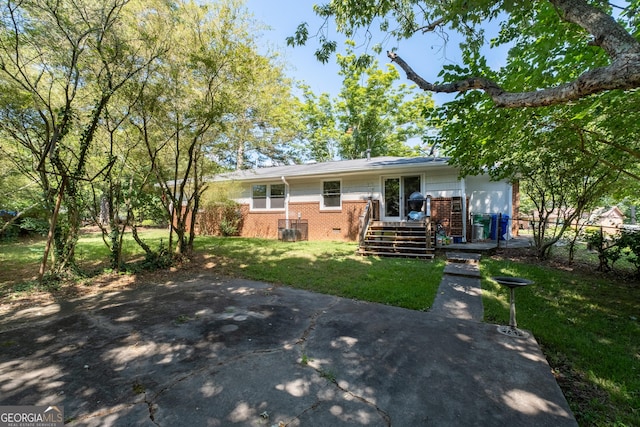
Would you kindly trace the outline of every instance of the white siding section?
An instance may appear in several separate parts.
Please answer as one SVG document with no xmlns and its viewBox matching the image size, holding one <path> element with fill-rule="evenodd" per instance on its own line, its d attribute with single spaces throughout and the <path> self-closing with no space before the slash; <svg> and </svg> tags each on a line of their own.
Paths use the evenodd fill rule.
<svg viewBox="0 0 640 427">
<path fill-rule="evenodd" d="M 368 176 L 356 176 L 336 177 L 335 180 L 340 180 L 342 185 L 341 189 L 343 201 L 351 201 L 364 200 L 368 199 L 373 192 L 374 198 L 379 190 L 379 177 L 374 175 Z M 321 202 L 322 196 L 322 180 L 331 180 L 331 178 L 315 179 L 304 179 L 288 179 L 290 186 L 290 202 L 307 202 L 312 201 L 317 202 Z"/>
<path fill-rule="evenodd" d="M 451 197 L 461 197 L 462 195 L 460 180 L 456 176 L 450 172 L 449 174 L 443 173 L 428 173 L 426 176 L 426 194 L 434 198 Z M 455 173 L 458 171 L 452 171 Z"/>
<path fill-rule="evenodd" d="M 364 175 L 360 176 L 346 177 L 343 180 L 343 200 L 348 201 L 355 201 L 366 200 L 371 196 L 375 197 L 378 192 L 379 194 L 380 184 L 380 179 L 378 175 Z"/>
<path fill-rule="evenodd" d="M 322 197 L 322 179 L 289 179 L 290 185 L 290 203 L 303 202 L 314 202 L 321 203 Z"/>
<path fill-rule="evenodd" d="M 479 213 L 500 213 L 512 216 L 512 187 L 508 182 L 492 182 L 488 176 L 474 176 L 465 178 L 466 194 L 469 199 L 469 205 L 467 210 L 470 214 Z M 449 169 L 445 171 L 437 170 L 427 170 L 423 172 L 414 170 L 404 175 L 422 175 L 423 193 L 432 197 L 461 197 L 463 193 L 461 187 L 461 183 L 457 176 L 457 170 Z M 349 201 L 366 200 L 370 197 L 377 199 L 382 199 L 382 178 L 378 173 L 357 175 L 338 176 L 334 179 L 340 179 L 342 184 L 342 201 Z M 289 203 L 304 202 L 322 203 L 322 181 L 332 178 L 304 177 L 306 178 L 286 178 L 290 185 L 290 196 Z M 251 191 L 253 183 L 242 183 L 237 202 L 251 205 Z M 280 184 L 281 180 L 268 180 L 259 184 Z"/>
<path fill-rule="evenodd" d="M 496 214 L 501 213 L 512 217 L 512 188 L 509 183 L 500 181 L 500 182 L 491 181 L 488 176 L 475 176 L 466 178 L 467 184 L 467 193 L 470 199 L 468 210 L 471 214 Z"/>
</svg>

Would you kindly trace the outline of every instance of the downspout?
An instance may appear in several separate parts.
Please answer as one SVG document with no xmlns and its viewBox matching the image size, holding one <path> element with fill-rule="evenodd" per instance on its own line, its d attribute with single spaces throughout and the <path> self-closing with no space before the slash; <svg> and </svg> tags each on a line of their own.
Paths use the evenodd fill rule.
<svg viewBox="0 0 640 427">
<path fill-rule="evenodd" d="M 466 238 L 467 234 L 467 213 L 466 190 L 466 186 L 465 179 L 461 177 L 461 194 L 462 198 L 461 202 L 462 208 L 462 242 L 465 243 L 467 242 Z"/>
<path fill-rule="evenodd" d="M 281 176 L 281 180 L 285 185 L 285 224 L 285 228 L 290 229 L 289 212 L 289 199 L 290 195 L 289 193 L 290 189 L 289 184 L 286 180 L 284 176 Z"/>
</svg>

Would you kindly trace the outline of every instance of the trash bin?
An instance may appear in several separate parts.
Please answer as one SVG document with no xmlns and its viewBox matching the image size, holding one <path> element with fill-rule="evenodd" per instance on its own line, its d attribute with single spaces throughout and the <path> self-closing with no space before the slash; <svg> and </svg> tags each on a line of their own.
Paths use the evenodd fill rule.
<svg viewBox="0 0 640 427">
<path fill-rule="evenodd" d="M 485 239 L 484 226 L 482 223 L 475 223 L 477 224 L 473 224 L 472 233 L 474 242 L 483 240 Z"/>
<path fill-rule="evenodd" d="M 500 222 L 500 240 L 506 240 L 509 235 L 509 216 L 507 215 L 502 215 Z"/>
<path fill-rule="evenodd" d="M 505 215 L 491 214 L 491 224 L 490 239 L 495 240 L 499 237 L 500 240 L 506 240 L 505 236 L 508 235 L 509 229 L 509 216 Z M 499 236 L 497 235 L 498 231 L 498 226 L 500 227 Z"/>
<path fill-rule="evenodd" d="M 489 239 L 494 240 L 496 240 L 496 234 L 498 231 L 498 214 L 491 214 L 491 230 L 489 233 Z"/>
</svg>

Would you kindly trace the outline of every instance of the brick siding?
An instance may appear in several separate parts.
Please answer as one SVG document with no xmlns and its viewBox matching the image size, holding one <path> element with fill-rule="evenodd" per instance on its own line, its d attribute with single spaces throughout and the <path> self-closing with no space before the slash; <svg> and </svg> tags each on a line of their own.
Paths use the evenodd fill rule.
<svg viewBox="0 0 640 427">
<path fill-rule="evenodd" d="M 342 203 L 342 208 L 338 210 L 319 210 L 318 202 L 302 203 L 290 202 L 289 207 L 289 219 L 293 222 L 297 219 L 300 212 L 300 218 L 308 221 L 309 240 L 340 240 L 353 241 L 357 240 L 360 225 L 360 217 L 364 211 L 367 201 L 357 201 L 351 202 L 347 201 Z M 285 218 L 285 212 L 268 212 L 250 211 L 249 205 L 242 205 L 241 210 L 244 218 L 241 236 L 245 237 L 278 238 L 278 220 Z"/>
<path fill-rule="evenodd" d="M 361 217 L 366 206 L 366 201 L 345 201 L 340 210 L 320 210 L 318 202 L 290 202 L 289 207 L 289 219 L 294 223 L 300 212 L 300 218 L 308 221 L 308 240 L 334 240 L 357 241 Z M 249 204 L 241 205 L 241 212 L 244 219 L 240 235 L 244 237 L 253 237 L 278 239 L 278 220 L 285 219 L 285 212 L 255 211 L 250 211 Z M 461 234 L 463 219 L 461 213 L 458 215 L 452 214 L 452 198 L 431 198 L 431 224 L 434 229 L 437 221 L 443 225 L 447 234 L 457 236 Z M 514 219 L 518 218 L 519 204 L 518 192 L 514 190 L 514 196 L 512 202 L 514 213 Z M 511 230 L 513 235 L 517 235 L 517 219 L 511 222 Z M 467 218 L 467 241 L 472 238 L 469 218 Z"/>
</svg>

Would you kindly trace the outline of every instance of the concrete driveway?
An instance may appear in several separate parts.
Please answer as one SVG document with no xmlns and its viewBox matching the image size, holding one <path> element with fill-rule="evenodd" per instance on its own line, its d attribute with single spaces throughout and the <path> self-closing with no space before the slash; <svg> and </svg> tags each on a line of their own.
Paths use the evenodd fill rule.
<svg viewBox="0 0 640 427">
<path fill-rule="evenodd" d="M 496 327 L 462 315 L 448 316 L 441 310 L 421 312 L 339 298 L 262 283 L 201 275 L 182 283 L 166 283 L 13 313 L 0 320 L 0 405 L 62 405 L 69 425 L 98 426 L 332 426 L 349 425 L 374 426 L 573 426 L 577 424 L 534 338 L 518 339 L 496 333 Z M 456 304 L 455 293 L 468 295 L 479 284 L 466 277 L 449 276 L 442 282 L 458 311 L 468 304 L 463 298 Z"/>
</svg>

